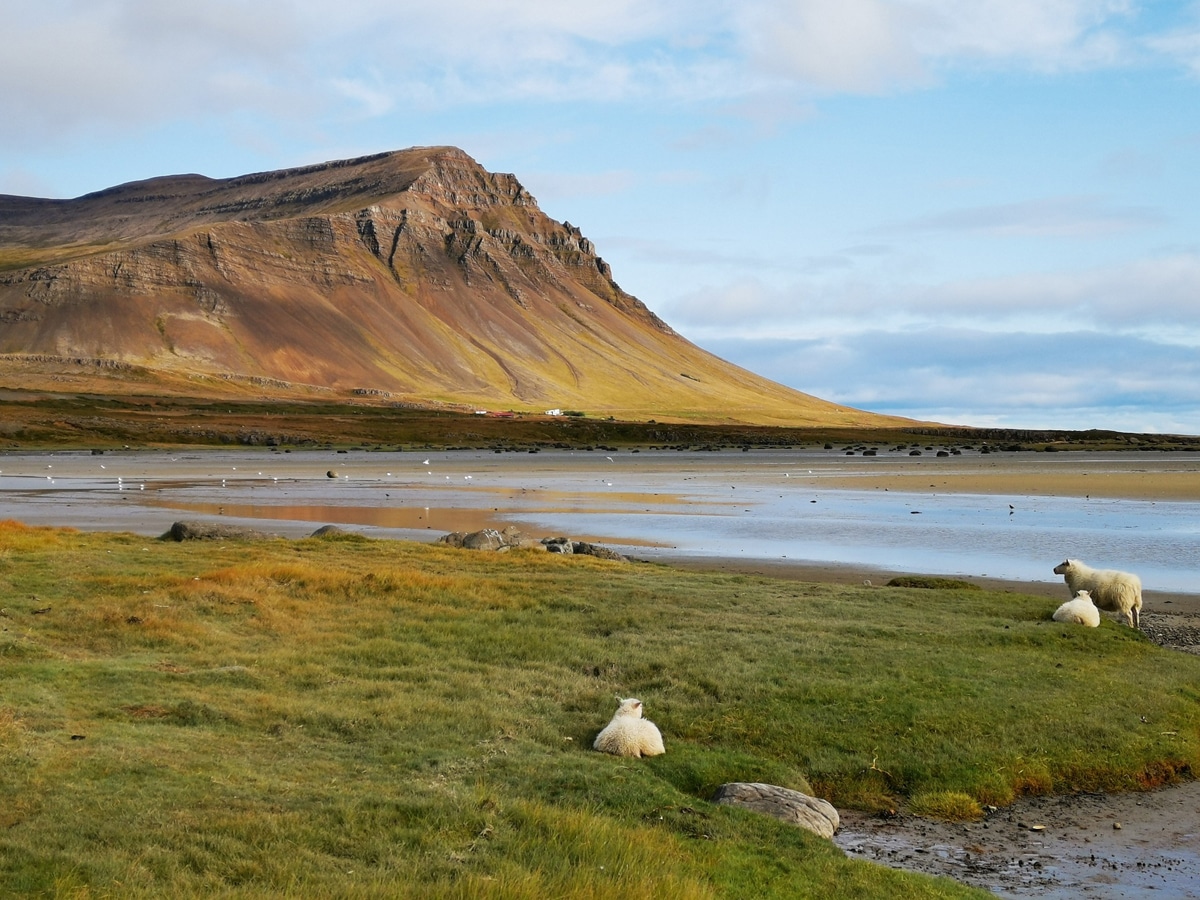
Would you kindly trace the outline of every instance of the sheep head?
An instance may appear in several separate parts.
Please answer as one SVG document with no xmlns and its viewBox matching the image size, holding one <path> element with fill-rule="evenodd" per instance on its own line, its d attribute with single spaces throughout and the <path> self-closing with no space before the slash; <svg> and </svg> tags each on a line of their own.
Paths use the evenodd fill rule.
<svg viewBox="0 0 1200 900">
<path fill-rule="evenodd" d="M 622 699 L 616 714 L 622 716 L 630 716 L 636 718 L 641 718 L 643 714 L 643 706 L 641 700 L 634 698 Z"/>
<path fill-rule="evenodd" d="M 1068 558 L 1058 565 L 1054 567 L 1053 572 L 1058 575 L 1063 575 L 1070 571 L 1075 565 L 1076 561 Z"/>
</svg>

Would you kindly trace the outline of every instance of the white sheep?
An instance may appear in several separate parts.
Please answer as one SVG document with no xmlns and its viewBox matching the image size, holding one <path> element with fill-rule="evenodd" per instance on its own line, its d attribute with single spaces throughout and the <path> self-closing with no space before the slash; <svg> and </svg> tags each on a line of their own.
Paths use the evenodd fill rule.
<svg viewBox="0 0 1200 900">
<path fill-rule="evenodd" d="M 597 736 L 593 745 L 595 750 L 616 755 L 637 757 L 662 755 L 665 751 L 661 734 L 655 723 L 643 718 L 643 704 L 638 698 L 620 699 L 620 705 L 611 720 Z"/>
<path fill-rule="evenodd" d="M 1100 613 L 1092 600 L 1088 591 L 1080 589 L 1072 599 L 1062 604 L 1052 615 L 1052 619 L 1057 622 L 1078 624 L 1089 627 L 1098 627 L 1100 623 Z"/>
<path fill-rule="evenodd" d="M 1138 628 L 1140 611 L 1142 606 L 1141 583 L 1137 575 L 1114 570 L 1096 570 L 1078 560 L 1068 559 L 1053 569 L 1055 574 L 1063 575 L 1067 586 L 1073 596 L 1080 590 L 1088 591 L 1097 608 L 1122 614 L 1131 627 Z"/>
</svg>

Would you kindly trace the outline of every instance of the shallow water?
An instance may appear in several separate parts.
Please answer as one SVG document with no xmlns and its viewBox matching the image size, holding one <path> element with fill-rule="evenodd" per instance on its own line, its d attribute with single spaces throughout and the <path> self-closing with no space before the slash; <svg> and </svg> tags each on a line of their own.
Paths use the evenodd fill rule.
<svg viewBox="0 0 1200 900">
<path fill-rule="evenodd" d="M 845 477 L 877 471 L 881 462 L 908 473 L 942 474 L 951 466 L 1076 467 L 1137 466 L 1139 470 L 1179 464 L 1178 459 L 1134 454 L 992 454 L 985 458 L 844 457 L 835 451 L 676 452 L 672 451 L 496 453 L 486 451 L 392 452 L 276 451 L 242 449 L 177 452 L 0 454 L 0 519 L 158 535 L 179 518 L 219 518 L 293 536 L 310 533 L 318 524 L 337 523 L 371 535 L 428 540 L 449 531 L 514 524 L 537 535 L 559 534 L 606 543 L 626 552 L 850 564 L 895 571 L 1057 582 L 1051 568 L 1067 556 L 1139 572 L 1147 590 L 1200 593 L 1194 562 L 1200 537 L 1200 503 L 1190 502 L 846 489 Z"/>
</svg>

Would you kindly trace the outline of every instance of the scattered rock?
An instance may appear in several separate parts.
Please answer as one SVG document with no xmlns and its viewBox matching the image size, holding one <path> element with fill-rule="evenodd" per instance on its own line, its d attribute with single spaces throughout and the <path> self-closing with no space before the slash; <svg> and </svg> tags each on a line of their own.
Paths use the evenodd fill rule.
<svg viewBox="0 0 1200 900">
<path fill-rule="evenodd" d="M 772 816 L 783 821 L 806 829 L 827 839 L 831 839 L 840 825 L 840 818 L 835 808 L 826 801 L 790 789 L 763 783 L 725 783 L 718 788 L 710 800 L 715 803 L 742 807 L 753 811 Z"/>
<path fill-rule="evenodd" d="M 572 541 L 569 537 L 558 536 L 537 540 L 525 534 L 512 525 L 501 531 L 490 528 L 471 533 L 453 532 L 443 535 L 437 541 L 453 547 L 464 549 L 504 552 L 511 549 L 528 547 L 566 555 L 588 555 L 604 559 L 623 561 L 625 557 L 610 548 L 587 542 Z"/>
</svg>

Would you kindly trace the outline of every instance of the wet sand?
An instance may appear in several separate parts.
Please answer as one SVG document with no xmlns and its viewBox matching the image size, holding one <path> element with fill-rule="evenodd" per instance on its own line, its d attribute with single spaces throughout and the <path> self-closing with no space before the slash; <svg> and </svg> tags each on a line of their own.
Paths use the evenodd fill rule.
<svg viewBox="0 0 1200 900">
<path fill-rule="evenodd" d="M 833 476 L 822 480 L 822 486 L 851 489 L 1034 496 L 1087 497 L 1157 501 L 1200 501 L 1200 460 L 1190 458 L 1167 465 L 1158 462 L 1150 469 L 1144 460 L 1136 458 L 1121 461 L 1095 460 L 1084 454 L 1079 458 L 1053 463 L 1032 463 L 1021 459 L 1020 464 L 992 462 L 985 456 L 919 473 L 908 473 L 886 469 L 845 477 Z"/>
</svg>

